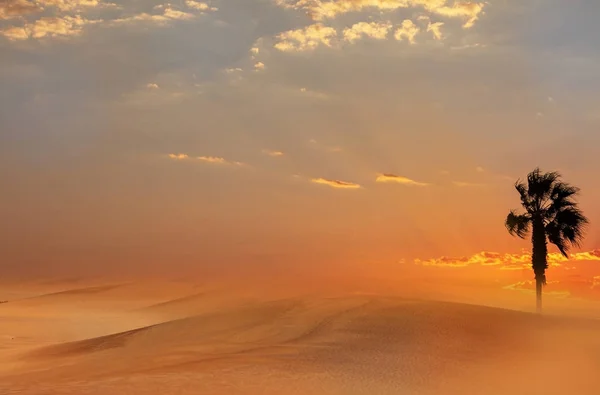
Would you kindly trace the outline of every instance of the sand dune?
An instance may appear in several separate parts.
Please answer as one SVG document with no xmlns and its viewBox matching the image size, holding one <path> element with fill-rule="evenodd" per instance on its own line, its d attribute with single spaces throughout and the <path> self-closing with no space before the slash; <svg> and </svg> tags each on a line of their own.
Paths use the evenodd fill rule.
<svg viewBox="0 0 600 395">
<path fill-rule="evenodd" d="M 87 338 L 75 335 L 65 341 L 36 338 L 30 327 L 31 342 L 25 347 L 11 338 L 1 338 L 0 394 L 115 394 L 128 392 L 138 394 L 345 394 L 541 394 L 597 394 L 600 382 L 597 372 L 600 366 L 600 322 L 590 320 L 541 317 L 526 313 L 464 304 L 413 300 L 381 296 L 304 296 L 281 298 L 252 298 L 222 291 L 209 291 L 201 287 L 189 287 L 186 297 L 172 292 L 172 299 L 156 302 L 156 298 L 148 298 L 146 306 L 139 307 L 139 295 L 130 306 L 135 313 L 122 314 L 123 300 L 117 307 L 123 331 L 112 331 L 106 325 L 104 334 Z M 121 286 L 61 292 L 58 298 L 95 299 L 104 294 L 106 308 L 117 294 L 120 298 L 140 286 Z M 37 323 L 50 329 L 60 321 L 59 316 L 46 316 Z M 20 302 L 0 308 L 0 315 L 5 323 L 10 321 L 10 313 Z M 56 294 L 37 299 L 43 309 Z M 80 316 L 81 324 L 89 318 L 90 314 Z M 145 324 L 140 326 L 140 316 L 146 314 Z M 13 322 L 13 332 L 20 324 Z"/>
</svg>

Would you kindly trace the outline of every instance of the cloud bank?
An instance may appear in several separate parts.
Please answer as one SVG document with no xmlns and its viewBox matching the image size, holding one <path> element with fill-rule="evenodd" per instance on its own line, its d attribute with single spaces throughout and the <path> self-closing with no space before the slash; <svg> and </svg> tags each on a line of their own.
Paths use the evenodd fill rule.
<svg viewBox="0 0 600 395">
<path fill-rule="evenodd" d="M 491 252 L 483 251 L 470 256 L 456 257 L 443 257 L 427 259 L 427 260 L 416 259 L 414 263 L 418 265 L 437 267 L 466 267 L 474 265 L 489 266 L 497 266 L 503 270 L 516 270 L 531 269 L 531 253 L 514 254 Z M 548 265 L 558 267 L 568 262 L 587 261 L 600 261 L 600 250 L 592 250 L 583 252 L 569 254 L 569 258 L 565 258 L 561 253 L 548 253 Z"/>
</svg>

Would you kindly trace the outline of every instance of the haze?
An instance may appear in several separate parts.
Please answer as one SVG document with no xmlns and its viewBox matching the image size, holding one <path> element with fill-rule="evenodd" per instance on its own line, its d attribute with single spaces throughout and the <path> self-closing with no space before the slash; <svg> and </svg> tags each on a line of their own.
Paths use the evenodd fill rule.
<svg viewBox="0 0 600 395">
<path fill-rule="evenodd" d="M 600 246 L 599 219 L 600 92 L 599 2 L 595 0 L 500 0 L 463 2 L 450 0 L 158 0 L 0 0 L 0 302 L 0 373 L 8 391 L 20 388 L 26 393 L 118 393 L 134 388 L 139 394 L 170 393 L 177 384 L 183 393 L 286 393 L 296 381 L 299 393 L 309 394 L 470 393 L 488 380 L 491 395 L 504 394 L 521 377 L 554 376 L 541 387 L 530 381 L 523 393 L 588 395 L 598 384 L 589 373 L 600 367 L 594 334 L 600 314 Z M 535 167 L 558 172 L 583 191 L 578 202 L 591 223 L 583 244 L 565 259 L 551 246 L 544 304 L 550 321 L 532 315 L 534 287 L 529 240 L 512 239 L 503 225 L 508 211 L 520 205 L 513 184 Z M 552 360 L 546 350 L 557 348 L 569 363 Z M 576 375 L 577 387 L 548 372 Z M 30 384 L 38 379 L 49 383 L 43 388 Z M 429 374 L 441 380 L 424 383 Z"/>
</svg>

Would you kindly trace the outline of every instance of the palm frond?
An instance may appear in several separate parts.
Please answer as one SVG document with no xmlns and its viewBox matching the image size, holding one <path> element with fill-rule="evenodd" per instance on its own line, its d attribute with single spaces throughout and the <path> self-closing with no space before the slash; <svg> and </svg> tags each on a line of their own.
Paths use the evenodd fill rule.
<svg viewBox="0 0 600 395">
<path fill-rule="evenodd" d="M 565 244 L 564 239 L 562 236 L 560 228 L 553 222 L 546 226 L 546 233 L 549 241 L 556 246 L 564 257 L 568 259 L 568 248 Z"/>
<path fill-rule="evenodd" d="M 557 182 L 554 186 L 547 203 L 543 208 L 544 210 L 544 220 L 548 223 L 552 222 L 554 218 L 560 211 L 570 207 L 577 208 L 577 203 L 573 198 L 579 193 L 579 189 L 563 182 Z"/>
<path fill-rule="evenodd" d="M 517 180 L 517 181 L 514 186 L 515 188 L 518 192 L 520 196 L 522 206 L 530 213 L 533 209 L 532 202 L 528 192 L 527 185 L 523 182 L 521 180 Z"/>
<path fill-rule="evenodd" d="M 566 252 L 572 247 L 579 247 L 583 238 L 585 229 L 589 221 L 575 204 L 564 208 L 557 212 L 553 220 L 546 227 L 546 231 L 548 235 L 549 241 L 557 246 L 563 255 L 567 256 Z"/>
<path fill-rule="evenodd" d="M 577 195 L 580 191 L 580 189 L 563 182 L 556 182 L 553 186 L 551 194 L 551 198 L 554 200 L 566 200 Z"/>
<path fill-rule="evenodd" d="M 555 218 L 555 222 L 557 222 L 562 229 L 563 234 L 566 240 L 571 244 L 575 246 L 578 246 L 583 237 L 583 233 L 586 226 L 589 222 L 578 207 L 573 206 L 565 208 L 558 213 Z"/>
<path fill-rule="evenodd" d="M 505 226 L 511 235 L 520 237 L 521 238 L 525 238 L 529 230 L 531 218 L 528 214 L 518 214 L 513 209 L 508 215 L 505 222 Z"/>
<path fill-rule="evenodd" d="M 536 203 L 536 208 L 540 208 L 544 200 L 548 199 L 553 191 L 554 184 L 559 180 L 560 176 L 559 172 L 552 172 L 544 173 L 538 168 L 537 168 L 527 175 L 527 190 L 530 200 Z"/>
</svg>

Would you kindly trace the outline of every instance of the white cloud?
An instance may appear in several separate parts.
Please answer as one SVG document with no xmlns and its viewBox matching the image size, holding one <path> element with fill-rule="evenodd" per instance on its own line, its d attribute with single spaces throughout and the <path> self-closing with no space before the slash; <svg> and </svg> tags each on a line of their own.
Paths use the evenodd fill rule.
<svg viewBox="0 0 600 395">
<path fill-rule="evenodd" d="M 378 22 L 360 22 L 355 24 L 352 27 L 344 29 L 343 34 L 344 40 L 352 43 L 363 37 L 368 37 L 376 39 L 385 39 L 389 33 L 393 25 L 389 22 L 382 23 Z"/>
<path fill-rule="evenodd" d="M 198 160 L 209 163 L 218 164 L 224 164 L 228 162 L 223 158 L 221 157 L 205 156 L 201 156 L 196 158 L 198 159 Z"/>
<path fill-rule="evenodd" d="M 472 27 L 478 19 L 483 10 L 485 3 L 458 1 L 448 5 L 449 0 L 332 0 L 328 1 L 320 0 L 275 0 L 275 3 L 285 8 L 289 8 L 299 10 L 304 10 L 314 21 L 323 21 L 328 19 L 332 19 L 340 15 L 353 12 L 370 11 L 383 13 L 384 12 L 392 12 L 399 9 L 414 8 L 420 8 L 433 15 L 437 15 L 449 18 L 461 19 L 465 21 L 462 27 L 467 28 Z"/>
<path fill-rule="evenodd" d="M 195 10 L 202 11 L 216 11 L 219 9 L 215 7 L 211 7 L 208 3 L 202 2 L 191 0 L 186 0 L 185 3 L 187 7 Z"/>
<path fill-rule="evenodd" d="M 429 23 L 427 28 L 427 32 L 431 32 L 436 40 L 442 40 L 443 36 L 441 32 L 441 27 L 445 24 L 442 22 L 438 22 L 434 23 Z"/>
<path fill-rule="evenodd" d="M 228 74 L 232 74 L 236 73 L 243 72 L 243 69 L 238 67 L 236 68 L 226 68 L 225 71 Z"/>
<path fill-rule="evenodd" d="M 65 11 L 82 10 L 83 8 L 106 7 L 116 7 L 116 5 L 112 3 L 105 3 L 101 1 L 97 0 L 36 0 L 37 4 L 45 8 L 48 7 L 54 7 L 61 11 Z"/>
<path fill-rule="evenodd" d="M 62 37 L 77 36 L 81 34 L 84 26 L 90 24 L 101 22 L 97 20 L 89 20 L 77 15 L 75 16 L 53 17 L 43 17 L 22 27 L 11 27 L 1 31 L 0 33 L 11 40 L 25 40 L 30 38 L 39 39 L 47 37 Z"/>
<path fill-rule="evenodd" d="M 171 21 L 184 20 L 190 20 L 196 17 L 194 14 L 176 10 L 168 6 L 164 8 L 164 9 L 162 14 L 153 14 L 143 13 L 130 16 L 123 18 L 117 19 L 110 21 L 113 24 L 124 24 L 140 22 L 148 22 L 155 23 L 161 25 L 165 25 Z"/>
<path fill-rule="evenodd" d="M 320 45 L 322 45 L 330 47 L 332 44 L 332 40 L 337 37 L 337 33 L 335 29 L 321 24 L 313 24 L 301 29 L 287 31 L 282 33 L 276 37 L 280 40 L 275 44 L 275 48 L 281 51 L 290 52 L 295 52 L 313 50 Z"/>
<path fill-rule="evenodd" d="M 173 8 L 166 8 L 164 12 L 164 16 L 167 18 L 172 19 L 187 20 L 192 19 L 196 16 L 193 14 L 184 12 L 172 9 Z"/>
<path fill-rule="evenodd" d="M 420 29 L 418 26 L 416 26 L 412 20 L 407 19 L 402 22 L 402 26 L 397 29 L 394 35 L 395 39 L 399 41 L 406 39 L 409 43 L 414 44 L 415 42 L 415 36 L 419 33 Z"/>
</svg>

